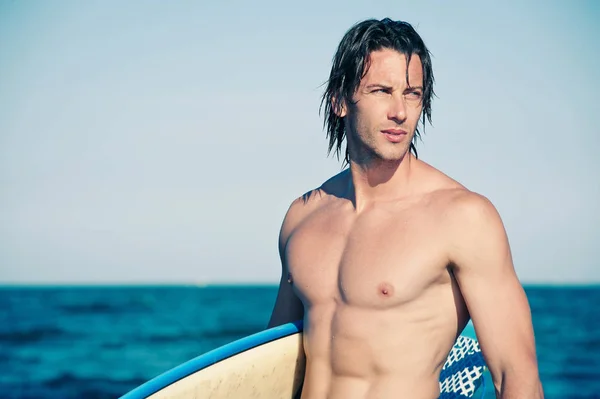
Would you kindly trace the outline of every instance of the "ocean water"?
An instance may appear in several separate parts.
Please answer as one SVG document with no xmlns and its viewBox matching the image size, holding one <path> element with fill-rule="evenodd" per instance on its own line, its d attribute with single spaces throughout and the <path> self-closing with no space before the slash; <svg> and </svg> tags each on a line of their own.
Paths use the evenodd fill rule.
<svg viewBox="0 0 600 399">
<path fill-rule="evenodd" d="M 178 286 L 170 287 L 0 287 L 0 399 L 25 399 L 116 398 L 145 381 L 200 354 L 224 344 L 264 329 L 276 295 L 276 286 L 223 286 L 193 287 Z M 525 287 L 532 309 L 541 377 L 547 398 L 600 398 L 600 286 L 588 287 Z"/>
</svg>

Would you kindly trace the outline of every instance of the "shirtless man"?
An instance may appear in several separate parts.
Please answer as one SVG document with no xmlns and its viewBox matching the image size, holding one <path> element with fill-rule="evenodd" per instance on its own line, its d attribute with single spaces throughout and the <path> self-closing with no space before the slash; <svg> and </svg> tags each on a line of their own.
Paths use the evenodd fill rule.
<svg viewBox="0 0 600 399">
<path fill-rule="evenodd" d="M 455 340 L 471 317 L 499 398 L 537 399 L 543 397 L 538 371 L 529 304 L 514 270 L 509 245 L 500 216 L 490 202 L 417 158 L 414 142 L 419 121 L 430 120 L 433 77 L 429 53 L 418 34 L 405 22 L 366 20 L 348 31 L 339 45 L 324 98 L 329 145 L 340 155 L 343 139 L 347 138 L 346 158 L 350 167 L 292 203 L 281 226 L 279 246 L 282 263 L 282 276 L 269 327 L 300 319 L 304 319 L 304 346 L 307 362 L 302 399 L 347 399 L 388 398 L 431 399 L 439 397 L 439 372 Z"/>
</svg>

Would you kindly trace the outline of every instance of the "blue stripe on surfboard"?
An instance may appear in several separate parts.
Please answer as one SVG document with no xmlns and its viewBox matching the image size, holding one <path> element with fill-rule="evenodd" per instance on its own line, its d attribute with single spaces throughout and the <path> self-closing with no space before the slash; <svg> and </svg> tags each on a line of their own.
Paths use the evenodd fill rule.
<svg viewBox="0 0 600 399">
<path fill-rule="evenodd" d="M 235 341 L 208 352 L 179 365 L 159 375 L 120 397 L 120 399 L 143 399 L 163 389 L 177 381 L 218 362 L 245 351 L 278 339 L 301 332 L 303 329 L 303 325 L 302 321 L 297 321 L 262 331 Z"/>
</svg>

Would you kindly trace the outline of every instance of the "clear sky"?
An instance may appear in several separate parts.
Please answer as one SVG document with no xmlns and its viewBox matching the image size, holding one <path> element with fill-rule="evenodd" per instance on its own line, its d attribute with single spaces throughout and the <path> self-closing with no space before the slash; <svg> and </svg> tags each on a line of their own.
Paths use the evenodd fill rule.
<svg viewBox="0 0 600 399">
<path fill-rule="evenodd" d="M 411 21 L 431 50 L 436 81 L 432 123 L 418 145 L 420 157 L 470 188 L 487 196 L 500 211 L 509 235 L 517 272 L 523 282 L 600 282 L 600 100 L 600 3 L 593 1 L 485 2 L 401 1 L 144 1 L 26 2 L 0 1 L 0 283 L 78 283 L 277 282 L 280 273 L 276 236 L 290 201 L 341 170 L 339 161 L 326 155 L 327 143 L 318 110 L 322 91 L 338 41 L 351 25 L 363 19 L 388 17 Z"/>
</svg>

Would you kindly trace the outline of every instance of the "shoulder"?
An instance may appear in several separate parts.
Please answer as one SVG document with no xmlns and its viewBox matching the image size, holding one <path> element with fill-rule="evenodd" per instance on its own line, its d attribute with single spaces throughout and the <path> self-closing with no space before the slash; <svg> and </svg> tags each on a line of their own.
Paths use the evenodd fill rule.
<svg viewBox="0 0 600 399">
<path fill-rule="evenodd" d="M 339 198 L 343 180 L 346 176 L 347 171 L 343 171 L 324 182 L 322 185 L 305 193 L 293 200 L 289 206 L 284 218 L 281 228 L 279 242 L 280 240 L 280 251 L 283 250 L 290 236 L 297 227 L 312 214 Z"/>
<path fill-rule="evenodd" d="M 289 206 L 284 218 L 281 231 L 282 238 L 288 237 L 295 228 L 298 225 L 311 213 L 318 208 L 323 199 L 323 192 L 318 188 L 307 192 L 293 200 Z"/>
<path fill-rule="evenodd" d="M 481 194 L 464 189 L 456 190 L 449 197 L 445 211 L 445 231 L 449 252 L 449 259 L 452 264 L 459 269 L 478 269 L 482 267 L 488 269 L 495 265 L 500 266 L 510 264 L 506 262 L 512 258 L 507 234 L 501 217 L 497 209 L 490 199 Z"/>
<path fill-rule="evenodd" d="M 442 172 L 427 164 L 423 163 L 424 174 L 427 174 L 427 179 L 430 183 L 429 189 L 436 204 L 450 220 L 460 224 L 467 223 L 497 223 L 500 219 L 497 209 L 493 203 L 484 195 L 471 190 Z"/>
<path fill-rule="evenodd" d="M 496 207 L 489 198 L 479 193 L 463 188 L 450 189 L 447 195 L 447 208 L 446 210 L 451 217 L 451 221 L 462 226 L 469 226 L 473 228 L 495 227 L 496 228 L 501 227 L 502 223 L 500 215 Z"/>
<path fill-rule="evenodd" d="M 436 216 L 444 227 L 447 235 L 456 239 L 465 240 L 481 240 L 491 237 L 498 238 L 505 234 L 503 221 L 498 210 L 491 200 L 484 195 L 470 190 L 462 186 L 460 187 L 449 187 L 440 189 L 435 192 L 433 201 L 437 210 Z"/>
<path fill-rule="evenodd" d="M 502 264 L 505 260 L 510 258 L 510 249 L 504 224 L 498 210 L 489 198 L 482 194 L 471 190 L 434 168 L 426 166 L 425 171 L 428 175 L 431 186 L 427 187 L 430 191 L 429 200 L 425 202 L 432 206 L 428 209 L 434 209 L 435 222 L 443 237 L 444 245 L 448 250 L 449 260 L 456 266 L 474 265 L 483 263 L 494 264 Z M 496 258 L 495 262 L 490 260 Z"/>
</svg>

